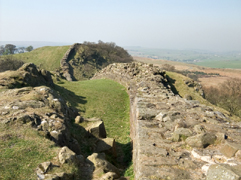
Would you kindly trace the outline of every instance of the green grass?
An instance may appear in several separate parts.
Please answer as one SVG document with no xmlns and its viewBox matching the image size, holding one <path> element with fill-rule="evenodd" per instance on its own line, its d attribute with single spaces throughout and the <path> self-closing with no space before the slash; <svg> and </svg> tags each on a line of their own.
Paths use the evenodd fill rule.
<svg viewBox="0 0 241 180">
<path fill-rule="evenodd" d="M 59 86 L 63 87 L 74 93 L 79 98 L 76 103 L 76 98 L 67 97 L 72 94 L 64 94 L 65 99 L 69 100 L 70 103 L 83 112 L 82 115 L 87 118 L 96 117 L 102 118 L 105 124 L 106 124 L 107 136 L 114 138 L 122 143 L 126 143 L 129 142 L 129 99 L 128 95 L 125 90 L 125 87 L 116 82 L 109 80 L 102 79 L 100 80 L 93 80 L 74 82 L 67 82 L 67 81 L 63 84 L 59 84 Z M 123 132 L 128 132 L 124 134 Z"/>
<path fill-rule="evenodd" d="M 107 133 L 107 137 L 110 137 L 116 139 L 118 157 L 116 158 L 122 160 L 118 161 L 118 159 L 115 165 L 121 168 L 125 168 L 128 166 L 130 166 L 126 171 L 128 174 L 133 176 L 133 166 L 131 166 L 132 151 L 130 140 L 130 133 L 129 110 L 129 98 L 127 93 L 125 87 L 114 81 L 103 79 L 98 80 L 92 80 L 73 82 L 63 81 L 56 86 L 56 88 L 65 99 L 68 100 L 68 104 L 74 106 L 82 112 L 81 115 L 86 118 L 97 117 L 101 118 L 104 122 L 106 129 Z"/>
<path fill-rule="evenodd" d="M 25 62 L 31 62 L 37 65 L 46 70 L 51 71 L 55 70 L 60 67 L 60 61 L 63 57 L 66 52 L 69 48 L 69 46 L 47 46 L 39 48 L 38 48 L 30 52 L 28 52 L 20 54 L 14 54 L 13 56 L 16 58 Z"/>
<path fill-rule="evenodd" d="M 58 148 L 54 144 L 53 142 L 46 139 L 39 135 L 37 131 L 34 130 L 27 125 L 22 125 L 16 124 L 6 125 L 0 124 L 0 179 L 8 180 L 13 179 L 25 180 L 28 179 L 36 179 L 36 175 L 35 170 L 38 164 L 46 161 L 50 161 L 54 157 L 56 156 Z"/>
</svg>

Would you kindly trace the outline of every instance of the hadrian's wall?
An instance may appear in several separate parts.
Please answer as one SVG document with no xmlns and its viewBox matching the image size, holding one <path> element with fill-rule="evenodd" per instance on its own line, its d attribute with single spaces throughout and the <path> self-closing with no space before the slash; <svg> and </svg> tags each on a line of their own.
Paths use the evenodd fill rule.
<svg viewBox="0 0 241 180">
<path fill-rule="evenodd" d="M 192 180 L 201 179 L 221 179 L 225 180 L 241 178 L 241 123 L 235 123 L 221 113 L 213 110 L 213 108 L 203 105 L 196 101 L 185 100 L 179 96 L 172 93 L 168 86 L 167 80 L 165 76 L 165 72 L 152 65 L 137 63 L 132 63 L 128 64 L 112 64 L 108 66 L 95 75 L 92 79 L 108 78 L 116 81 L 123 85 L 127 88 L 129 94 L 131 106 L 130 113 L 131 135 L 133 142 L 133 157 L 135 180 L 164 179 L 169 179 L 173 180 L 188 179 Z"/>
<path fill-rule="evenodd" d="M 61 68 L 63 72 L 63 76 L 67 79 L 65 80 L 72 81 L 73 81 L 73 75 L 72 75 L 73 73 L 71 72 L 71 68 L 68 62 L 68 59 L 70 55 L 78 45 L 81 45 L 78 43 L 76 43 L 70 46 L 70 47 L 65 54 L 61 60 L 60 63 Z"/>
</svg>

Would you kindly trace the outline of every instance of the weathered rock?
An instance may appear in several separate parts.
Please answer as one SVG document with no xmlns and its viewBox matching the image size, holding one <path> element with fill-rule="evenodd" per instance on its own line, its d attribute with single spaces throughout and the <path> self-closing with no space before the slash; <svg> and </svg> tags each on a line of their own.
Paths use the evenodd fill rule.
<svg viewBox="0 0 241 180">
<path fill-rule="evenodd" d="M 58 157 L 59 161 L 61 164 L 68 163 L 75 163 L 76 161 L 76 154 L 67 147 L 66 146 L 62 148 L 61 149 L 59 152 Z"/>
<path fill-rule="evenodd" d="M 45 178 L 45 174 L 49 169 L 50 171 L 50 169 L 52 165 L 52 163 L 50 162 L 44 162 L 40 164 L 39 164 L 37 168 L 36 169 L 37 176 L 38 180 L 46 179 Z"/>
<path fill-rule="evenodd" d="M 107 173 L 101 176 L 100 179 L 101 180 L 113 180 L 119 177 L 116 173 L 112 172 L 107 172 Z"/>
<path fill-rule="evenodd" d="M 115 139 L 111 138 L 103 138 L 105 139 L 101 139 L 97 142 L 96 147 L 96 152 L 104 152 L 112 155 L 114 156 L 118 155 L 116 153 L 116 148 Z"/>
<path fill-rule="evenodd" d="M 184 142 L 186 138 L 192 135 L 192 131 L 190 129 L 186 128 L 179 128 L 175 130 L 173 134 L 172 139 L 173 141 L 177 142 L 181 140 L 184 140 Z"/>
<path fill-rule="evenodd" d="M 227 140 L 225 144 L 220 150 L 220 152 L 225 155 L 225 156 L 231 158 L 229 157 L 233 157 L 238 150 L 241 150 L 241 145 L 237 143 L 233 142 L 229 142 Z"/>
<path fill-rule="evenodd" d="M 89 133 L 98 138 L 106 138 L 106 132 L 105 128 L 104 123 L 103 121 L 96 121 L 92 123 L 91 123 L 86 129 Z"/>
<path fill-rule="evenodd" d="M 83 117 L 79 116 L 76 116 L 75 120 L 75 124 L 76 122 L 77 124 L 83 122 L 84 121 Z"/>
<path fill-rule="evenodd" d="M 241 168 L 238 169 L 234 167 L 232 167 L 228 165 L 221 165 L 215 164 L 210 166 L 208 171 L 206 180 L 240 180 L 241 178 Z"/>
<path fill-rule="evenodd" d="M 189 146 L 194 147 L 205 148 L 210 145 L 215 143 L 216 139 L 216 136 L 214 134 L 210 133 L 202 133 L 204 134 L 199 134 L 195 136 L 188 137 L 185 141 Z"/>
<path fill-rule="evenodd" d="M 204 133 L 205 133 L 205 128 L 201 125 L 195 125 L 194 127 L 194 131 L 199 134 Z"/>
<path fill-rule="evenodd" d="M 97 169 L 102 169 L 104 173 L 105 172 L 113 172 L 117 174 L 118 176 L 119 174 L 119 170 L 112 164 L 105 159 L 105 154 L 103 153 L 93 153 L 92 155 L 87 157 L 87 159 L 93 163 L 96 170 Z"/>
<path fill-rule="evenodd" d="M 50 162 L 44 162 L 40 164 L 39 164 L 36 170 L 37 172 L 38 173 L 43 174 L 47 172 L 51 167 L 52 163 Z"/>
<path fill-rule="evenodd" d="M 241 150 L 238 150 L 235 155 L 235 157 L 236 157 L 240 159 L 241 159 Z"/>
</svg>

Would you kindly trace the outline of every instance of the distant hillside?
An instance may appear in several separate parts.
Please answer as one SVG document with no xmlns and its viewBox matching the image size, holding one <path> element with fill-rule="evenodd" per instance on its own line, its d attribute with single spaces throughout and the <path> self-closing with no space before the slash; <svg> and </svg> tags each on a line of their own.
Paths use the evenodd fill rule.
<svg viewBox="0 0 241 180">
<path fill-rule="evenodd" d="M 241 69 L 241 52 L 239 51 L 225 52 L 216 52 L 201 50 L 185 50 L 163 49 L 151 48 L 135 47 L 125 47 L 132 56 L 136 56 L 155 59 L 161 59 L 179 62 L 183 62 L 207 67 L 218 68 L 224 68 Z"/>
</svg>

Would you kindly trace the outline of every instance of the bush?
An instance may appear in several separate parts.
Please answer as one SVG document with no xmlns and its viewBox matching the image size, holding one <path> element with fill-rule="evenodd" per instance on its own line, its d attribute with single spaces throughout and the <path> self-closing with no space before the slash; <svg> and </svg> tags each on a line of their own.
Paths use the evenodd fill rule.
<svg viewBox="0 0 241 180">
<path fill-rule="evenodd" d="M 231 78 L 231 79 L 224 82 L 218 85 L 220 86 L 216 87 L 204 87 L 205 95 L 206 95 L 206 99 L 212 103 L 213 104 L 221 107 L 229 111 L 230 113 L 238 116 L 241 117 L 241 79 L 235 78 Z"/>
<path fill-rule="evenodd" d="M 162 70 L 163 69 L 167 71 L 173 71 L 171 72 L 175 71 L 175 66 L 168 64 L 163 64 L 162 66 Z"/>
<path fill-rule="evenodd" d="M 24 63 L 23 61 L 15 59 L 13 56 L 1 56 L 0 59 L 0 72 L 3 72 L 9 70 L 16 70 L 21 67 Z"/>
</svg>

